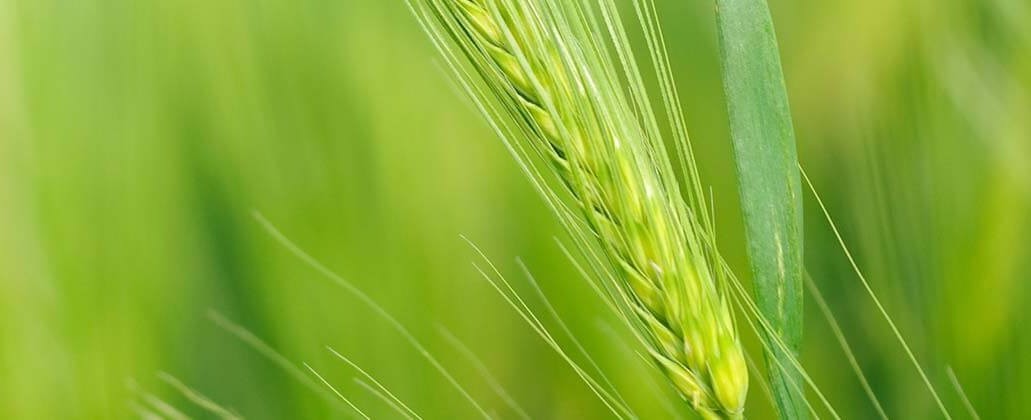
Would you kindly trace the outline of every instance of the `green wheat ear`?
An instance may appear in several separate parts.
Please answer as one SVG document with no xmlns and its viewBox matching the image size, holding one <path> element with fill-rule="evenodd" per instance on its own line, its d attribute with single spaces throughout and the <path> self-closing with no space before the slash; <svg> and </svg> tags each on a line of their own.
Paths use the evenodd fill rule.
<svg viewBox="0 0 1031 420">
<path fill-rule="evenodd" d="M 411 5 L 467 89 L 525 167 L 583 249 L 600 247 L 613 296 L 667 378 L 699 414 L 706 418 L 742 418 L 749 381 L 745 359 L 723 286 L 727 278 L 718 266 L 702 193 L 683 195 L 634 66 L 621 58 L 619 67 L 609 55 L 613 48 L 619 57 L 630 57 L 625 41 L 606 44 L 604 40 L 625 35 L 611 25 L 599 26 L 596 12 L 575 0 L 414 0 Z M 616 17 L 615 4 L 607 0 L 599 2 L 602 17 Z M 548 161 L 542 172 L 532 162 Z M 684 176 L 694 175 L 693 167 Z"/>
</svg>

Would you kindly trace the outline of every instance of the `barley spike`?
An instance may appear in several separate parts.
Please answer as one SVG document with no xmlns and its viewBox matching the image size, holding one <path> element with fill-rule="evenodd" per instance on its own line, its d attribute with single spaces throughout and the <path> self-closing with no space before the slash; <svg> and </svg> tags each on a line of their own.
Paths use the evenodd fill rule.
<svg viewBox="0 0 1031 420">
<path fill-rule="evenodd" d="M 712 257 L 711 234 L 699 220 L 706 207 L 700 198 L 685 199 L 657 131 L 645 129 L 641 109 L 626 98 L 625 82 L 616 76 L 616 66 L 595 40 L 585 36 L 606 37 L 590 24 L 590 9 L 580 0 L 419 0 L 424 22 L 445 45 L 457 47 L 456 57 L 467 59 L 470 74 L 480 77 L 473 94 L 492 105 L 488 116 L 514 131 L 509 140 L 545 159 L 562 187 L 545 193 L 568 197 L 587 233 L 579 237 L 595 241 L 611 268 L 623 305 L 647 343 L 652 358 L 691 407 L 706 419 L 741 419 L 748 386 L 748 371 L 728 301 L 720 282 L 724 280 Z"/>
</svg>

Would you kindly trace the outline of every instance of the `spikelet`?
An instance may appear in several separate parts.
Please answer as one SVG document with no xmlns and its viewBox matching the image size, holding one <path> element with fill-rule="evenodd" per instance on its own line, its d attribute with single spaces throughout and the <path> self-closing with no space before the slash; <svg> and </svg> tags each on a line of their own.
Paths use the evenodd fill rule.
<svg viewBox="0 0 1031 420">
<path fill-rule="evenodd" d="M 575 232 L 578 225 L 587 227 L 577 240 L 597 242 L 583 246 L 601 246 L 623 310 L 632 317 L 654 360 L 683 397 L 705 418 L 741 418 L 748 387 L 748 372 L 732 315 L 722 287 L 721 271 L 714 268 L 708 224 L 700 221 L 706 205 L 698 193 L 685 198 L 657 130 L 646 129 L 650 109 L 626 97 L 631 89 L 645 90 L 620 76 L 603 40 L 611 34 L 598 28 L 587 5 L 580 0 L 411 0 L 414 9 L 463 82 L 517 154 L 532 155 L 548 161 L 550 176 L 529 170 L 534 179 L 557 178 L 559 183 L 537 182 L 548 197 L 563 197 L 574 209 L 566 223 Z M 601 7 L 614 7 L 610 0 L 600 0 Z"/>
</svg>

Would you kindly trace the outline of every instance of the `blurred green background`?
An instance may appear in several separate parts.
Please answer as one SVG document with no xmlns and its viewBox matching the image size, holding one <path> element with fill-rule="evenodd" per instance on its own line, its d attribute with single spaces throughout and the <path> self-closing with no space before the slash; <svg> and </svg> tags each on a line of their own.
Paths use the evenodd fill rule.
<svg viewBox="0 0 1031 420">
<path fill-rule="evenodd" d="M 530 298 L 515 258 L 523 258 L 572 329 L 635 409 L 645 418 L 670 418 L 653 384 L 660 383 L 610 329 L 617 325 L 554 242 L 563 232 L 487 125 L 449 83 L 430 44 L 400 0 L 0 0 L 0 415 L 6 418 L 132 418 L 134 404 L 152 407 L 151 395 L 201 418 L 205 414 L 156 375 L 165 371 L 247 418 L 350 418 L 352 414 L 314 392 L 281 367 L 207 319 L 212 309 L 237 322 L 297 365 L 307 362 L 376 419 L 397 415 L 351 380 L 357 373 L 325 350 L 327 344 L 355 360 L 426 418 L 473 418 L 476 413 L 400 335 L 360 301 L 292 255 L 263 230 L 251 214 L 257 210 L 307 251 L 378 301 L 412 331 L 485 406 L 508 419 L 514 415 L 441 331 L 443 327 L 465 342 L 533 418 L 605 418 L 608 412 L 573 373 L 503 302 L 471 265 L 478 257 L 458 235 L 475 241 Z M 1031 6 L 1024 0 L 772 0 L 803 163 L 859 262 L 956 418 L 968 417 L 946 371 L 951 367 L 983 419 L 1031 417 L 1031 287 Z M 657 0 L 704 179 L 715 195 L 722 251 L 741 276 L 747 272 L 713 26 L 713 4 L 707 1 Z M 888 414 L 895 418 L 941 418 L 933 400 L 859 282 L 810 195 L 807 199 L 807 268 L 825 295 Z M 849 419 L 877 417 L 822 315 L 810 299 L 802 362 L 841 415 Z M 770 418 L 769 406 L 757 384 L 750 393 L 751 417 Z"/>
</svg>

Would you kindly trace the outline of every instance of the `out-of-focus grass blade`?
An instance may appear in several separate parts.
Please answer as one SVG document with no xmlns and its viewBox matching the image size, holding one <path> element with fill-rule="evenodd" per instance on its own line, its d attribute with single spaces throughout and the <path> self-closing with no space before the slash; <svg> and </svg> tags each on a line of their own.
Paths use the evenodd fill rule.
<svg viewBox="0 0 1031 420">
<path fill-rule="evenodd" d="M 768 337 L 767 360 L 770 380 L 781 419 L 798 419 L 807 417 L 799 374 L 790 361 L 788 351 L 796 353 L 802 336 L 803 258 L 801 187 L 794 133 L 773 24 L 766 0 L 716 0 L 718 33 L 723 71 L 724 88 L 727 100 L 751 266 L 754 279 L 756 300 L 760 309 L 787 348 L 781 347 Z"/>
</svg>

